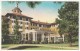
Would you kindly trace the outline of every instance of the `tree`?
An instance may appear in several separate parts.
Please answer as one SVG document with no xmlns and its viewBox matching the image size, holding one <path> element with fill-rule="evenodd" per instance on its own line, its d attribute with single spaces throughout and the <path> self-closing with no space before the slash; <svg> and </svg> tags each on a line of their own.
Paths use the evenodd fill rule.
<svg viewBox="0 0 80 51">
<path fill-rule="evenodd" d="M 9 43 L 9 32 L 8 27 L 9 29 L 9 24 L 8 23 L 9 19 L 4 16 L 2 16 L 2 43 Z"/>
<path fill-rule="evenodd" d="M 78 24 L 78 17 L 79 13 L 78 10 L 79 12 L 78 6 L 78 2 L 65 2 L 63 6 L 58 10 L 59 15 L 59 19 L 56 19 L 56 21 L 59 25 L 58 28 L 59 26 L 59 31 L 60 35 L 65 34 L 69 35 L 68 36 L 68 41 L 70 44 L 70 46 L 72 46 L 73 38 L 77 36 L 78 38 L 78 27 L 79 29 Z"/>
<path fill-rule="evenodd" d="M 21 38 L 21 34 L 19 30 L 19 26 L 20 27 L 18 23 L 17 16 L 16 16 L 14 28 L 14 35 L 13 42 L 18 43 L 19 43 Z"/>
<path fill-rule="evenodd" d="M 21 2 L 22 4 L 22 2 L 26 4 L 31 8 L 36 8 L 34 7 L 42 2 L 40 2 L 34 1 L 36 2 L 32 1 L 9 1 L 9 3 L 16 3 L 17 4 L 17 8 Z"/>
<path fill-rule="evenodd" d="M 58 34 L 59 29 L 57 28 L 59 27 L 52 27 L 50 28 L 51 30 L 54 34 Z"/>
</svg>

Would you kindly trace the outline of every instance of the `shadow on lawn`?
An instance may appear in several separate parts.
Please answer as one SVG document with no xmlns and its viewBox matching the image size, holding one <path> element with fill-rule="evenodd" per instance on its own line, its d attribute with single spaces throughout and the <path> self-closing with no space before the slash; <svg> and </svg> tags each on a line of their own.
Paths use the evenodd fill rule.
<svg viewBox="0 0 80 51">
<path fill-rule="evenodd" d="M 79 45 L 72 45 L 72 47 L 77 47 Z"/>
<path fill-rule="evenodd" d="M 20 46 L 18 47 L 17 47 L 9 49 L 10 50 L 20 50 L 28 48 L 37 48 L 41 46 Z"/>
</svg>

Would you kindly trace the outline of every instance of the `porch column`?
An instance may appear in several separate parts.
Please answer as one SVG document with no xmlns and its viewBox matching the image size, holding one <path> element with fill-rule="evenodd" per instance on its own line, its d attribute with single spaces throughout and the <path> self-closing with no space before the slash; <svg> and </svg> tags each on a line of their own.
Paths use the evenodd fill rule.
<svg viewBox="0 0 80 51">
<path fill-rule="evenodd" d="M 48 40 L 48 42 L 51 42 L 51 38 L 49 33 Z"/>
<path fill-rule="evenodd" d="M 33 34 L 33 41 L 37 40 L 34 38 L 36 38 L 35 33 L 34 31 Z"/>
<path fill-rule="evenodd" d="M 30 40 L 29 36 L 29 32 L 28 35 L 28 40 Z"/>
<path fill-rule="evenodd" d="M 56 37 L 54 37 L 54 44 L 56 41 Z"/>
<path fill-rule="evenodd" d="M 62 36 L 63 38 L 63 43 L 64 41 L 64 35 Z"/>
<path fill-rule="evenodd" d="M 35 32 L 35 41 L 37 41 L 37 32 Z"/>
<path fill-rule="evenodd" d="M 22 36 L 21 35 L 21 40 L 23 40 L 23 34 L 21 34 Z"/>
<path fill-rule="evenodd" d="M 26 40 L 26 33 L 25 35 L 25 42 Z"/>
<path fill-rule="evenodd" d="M 44 39 L 44 32 L 42 35 L 42 40 L 41 40 L 43 43 Z"/>
</svg>

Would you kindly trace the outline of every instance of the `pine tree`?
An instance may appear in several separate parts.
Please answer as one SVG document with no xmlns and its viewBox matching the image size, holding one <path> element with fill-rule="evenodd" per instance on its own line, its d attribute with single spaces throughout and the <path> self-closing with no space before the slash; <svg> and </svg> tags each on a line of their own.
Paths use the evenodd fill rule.
<svg viewBox="0 0 80 51">
<path fill-rule="evenodd" d="M 78 10 L 79 12 L 78 6 L 78 2 L 66 2 L 61 8 L 61 10 L 60 8 L 58 12 L 59 14 L 59 18 L 61 19 L 56 19 L 56 21 L 59 25 L 59 29 L 61 29 L 59 31 L 60 35 L 65 34 L 69 35 L 68 36 L 68 41 L 70 44 L 71 47 L 72 45 L 73 40 L 74 42 L 73 38 L 76 37 L 78 37 L 78 29 L 79 27 L 78 20 L 79 22 L 78 18 L 79 14 Z"/>
</svg>

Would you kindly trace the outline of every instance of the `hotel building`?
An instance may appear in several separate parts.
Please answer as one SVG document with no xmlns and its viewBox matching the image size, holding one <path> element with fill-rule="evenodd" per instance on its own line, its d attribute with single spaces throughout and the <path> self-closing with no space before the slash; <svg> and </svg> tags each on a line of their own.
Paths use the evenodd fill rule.
<svg viewBox="0 0 80 51">
<path fill-rule="evenodd" d="M 33 21 L 32 19 L 34 19 L 30 17 L 22 14 L 22 11 L 17 7 L 15 7 L 12 11 L 12 13 L 8 13 L 4 16 L 2 17 L 7 17 L 9 20 L 9 35 L 10 37 L 14 36 L 14 32 L 15 20 L 16 16 L 18 18 L 18 22 L 20 27 L 19 26 L 19 30 L 21 34 L 21 41 L 25 40 L 23 41 L 28 42 L 28 41 L 35 42 L 40 42 L 38 43 L 43 42 L 46 40 L 48 41 L 46 42 L 51 42 L 55 43 L 56 42 L 60 42 L 61 39 L 64 43 L 64 34 L 61 38 L 60 36 L 57 29 L 58 25 L 59 24 L 53 23 L 49 23 L 37 21 Z M 55 33 L 55 31 L 56 29 L 57 33 Z M 53 30 L 54 28 L 55 30 Z"/>
</svg>

